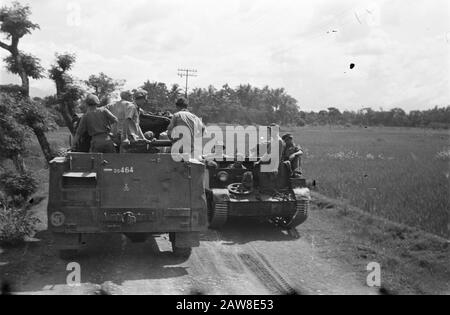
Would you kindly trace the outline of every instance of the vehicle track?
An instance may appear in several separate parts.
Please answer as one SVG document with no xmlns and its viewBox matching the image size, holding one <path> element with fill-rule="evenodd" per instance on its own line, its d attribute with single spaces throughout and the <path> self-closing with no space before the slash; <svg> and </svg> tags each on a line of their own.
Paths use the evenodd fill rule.
<svg viewBox="0 0 450 315">
<path fill-rule="evenodd" d="M 260 253 L 250 242 L 240 248 L 237 257 L 247 269 L 251 271 L 257 278 L 271 293 L 281 295 L 306 295 L 306 290 L 293 287 L 285 278 L 269 261 L 262 253 Z M 216 231 L 214 233 L 218 239 L 224 240 L 220 232 Z M 229 260 L 230 253 L 226 253 L 224 258 L 228 257 Z"/>
<path fill-rule="evenodd" d="M 283 279 L 276 277 L 270 270 L 262 261 L 247 253 L 242 253 L 238 255 L 247 268 L 251 270 L 266 287 L 268 289 L 274 294 L 289 295 L 295 292 L 293 288 Z"/>
</svg>

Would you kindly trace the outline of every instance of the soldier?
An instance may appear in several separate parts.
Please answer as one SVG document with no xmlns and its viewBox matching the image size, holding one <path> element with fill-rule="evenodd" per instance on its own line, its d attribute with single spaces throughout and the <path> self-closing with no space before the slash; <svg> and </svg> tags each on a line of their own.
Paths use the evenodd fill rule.
<svg viewBox="0 0 450 315">
<path fill-rule="evenodd" d="M 188 101 L 184 98 L 179 98 L 176 103 L 177 112 L 173 116 L 171 122 L 168 127 L 168 135 L 172 140 L 180 140 L 182 137 L 174 139 L 172 133 L 176 127 L 180 126 L 184 126 L 188 128 L 190 133 L 191 141 L 191 153 L 194 153 L 194 139 L 198 137 L 202 137 L 205 130 L 205 127 L 201 119 L 194 114 L 188 111 Z M 199 155 L 202 155 L 202 150 L 203 149 L 199 148 Z"/>
<path fill-rule="evenodd" d="M 282 163 L 284 163 L 290 173 L 291 176 L 296 177 L 300 177 L 302 173 L 301 166 L 301 157 L 303 154 L 302 148 L 294 143 L 292 134 L 285 134 L 282 138 L 285 143 L 285 146 L 282 153 Z"/>
<path fill-rule="evenodd" d="M 112 126 L 112 130 L 113 138 L 114 142 L 119 146 L 126 137 L 127 131 L 125 127 L 126 119 L 126 115 L 127 109 L 131 106 L 133 106 L 132 101 L 132 96 L 129 91 L 125 91 L 120 94 L 121 100 L 117 102 L 107 105 L 106 108 L 114 115 L 118 118 L 118 122 Z"/>
<path fill-rule="evenodd" d="M 81 119 L 75 136 L 74 143 L 76 144 L 82 135 L 87 132 L 92 139 L 91 141 L 90 152 L 95 153 L 116 153 L 115 147 L 110 135 L 111 125 L 118 122 L 117 117 L 112 114 L 107 108 L 98 108 L 100 102 L 97 96 L 91 94 L 86 97 L 87 112 Z"/>
<path fill-rule="evenodd" d="M 147 95 L 147 91 L 140 89 L 134 92 L 134 97 L 135 103 L 129 103 L 126 112 L 126 125 L 128 140 L 131 142 L 135 142 L 139 140 L 144 140 L 145 138 L 140 126 L 140 118 L 139 118 L 141 111 L 141 106 L 145 103 Z"/>
<path fill-rule="evenodd" d="M 273 133 L 280 128 L 277 124 L 271 124 L 268 128 L 268 137 L 265 143 L 258 145 L 259 149 L 258 155 L 264 153 L 256 164 L 254 175 L 255 180 L 258 184 L 262 190 L 271 191 L 275 190 L 278 188 L 285 188 L 288 183 L 288 178 L 283 170 L 282 163 L 282 153 L 285 147 L 285 143 L 280 136 Z M 271 172 L 261 172 L 261 163 L 268 163 L 270 162 L 277 163 L 277 169 Z M 278 143 L 278 155 L 274 156 L 275 152 L 272 147 L 272 142 Z M 272 159 L 276 159 L 276 161 L 272 161 Z"/>
</svg>

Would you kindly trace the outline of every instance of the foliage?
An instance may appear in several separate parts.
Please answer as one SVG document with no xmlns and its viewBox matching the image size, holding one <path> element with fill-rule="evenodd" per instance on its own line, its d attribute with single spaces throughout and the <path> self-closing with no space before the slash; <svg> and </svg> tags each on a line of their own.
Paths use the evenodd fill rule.
<svg viewBox="0 0 450 315">
<path fill-rule="evenodd" d="M 28 18 L 31 14 L 30 6 L 23 6 L 18 2 L 14 1 L 11 7 L 7 7 L 5 6 L 0 9 L 0 23 L 1 21 L 0 31 L 6 34 L 8 39 L 14 37 L 21 38 L 27 34 L 30 34 L 32 30 L 39 29 L 39 25 L 31 22 Z"/>
<path fill-rule="evenodd" d="M 337 108 L 329 108 L 328 111 L 324 110 L 317 112 L 302 112 L 301 114 L 304 118 L 307 124 L 312 125 L 318 124 L 323 125 L 327 124 L 336 125 L 353 125 L 376 126 L 405 127 L 426 127 L 436 129 L 450 129 L 450 106 L 440 108 L 436 106 L 435 108 L 429 110 L 419 111 L 411 111 L 408 115 L 404 110 L 397 108 L 387 111 L 382 110 L 376 111 L 370 108 L 365 108 L 358 111 L 344 111 L 342 114 Z"/>
<path fill-rule="evenodd" d="M 178 97 L 181 96 L 181 90 L 178 84 L 173 84 L 169 90 L 165 83 L 157 82 L 151 82 L 148 80 L 140 87 L 148 92 L 147 102 L 142 107 L 145 111 L 154 112 L 163 112 L 173 110 L 173 107 Z"/>
<path fill-rule="evenodd" d="M 20 114 L 17 118 L 18 122 L 30 128 L 34 131 L 38 130 L 43 132 L 47 132 L 53 130 L 55 126 L 53 122 L 49 113 L 41 103 L 31 100 L 24 100 L 20 106 Z"/>
<path fill-rule="evenodd" d="M 29 20 L 31 13 L 30 7 L 21 5 L 19 2 L 13 2 L 12 7 L 5 6 L 0 9 L 0 33 L 3 33 L 11 42 L 8 44 L 0 40 L 0 47 L 10 53 L 10 55 L 4 59 L 7 70 L 14 74 L 18 74 L 20 76 L 22 83 L 22 89 L 24 96 L 29 97 L 29 77 L 39 79 L 43 77 L 42 73 L 43 69 L 40 65 L 40 59 L 19 50 L 19 42 L 21 38 L 27 34 L 31 34 L 32 31 L 39 28 L 39 25 L 34 23 Z"/>
<path fill-rule="evenodd" d="M 244 124 L 269 124 L 274 122 L 285 125 L 298 125 L 303 123 L 301 118 L 297 101 L 282 88 L 276 89 L 272 89 L 267 86 L 262 89 L 246 85 L 241 85 L 234 89 L 225 84 L 220 90 L 210 85 L 207 89 L 196 88 L 189 96 L 189 101 L 193 111 L 203 118 L 204 121 L 209 122 L 239 123 Z"/>
<path fill-rule="evenodd" d="M 46 132 L 54 129 L 54 123 L 47 109 L 40 103 L 28 98 L 17 96 L 15 97 L 5 93 L 0 93 L 0 111 L 2 114 L 0 121 L 0 130 L 2 131 L 0 135 L 0 144 L 1 150 L 0 157 L 13 159 L 25 152 L 25 142 L 29 129 L 35 134 L 38 139 L 45 157 L 49 161 L 52 157 L 52 153 L 48 142 L 45 135 Z"/>
<path fill-rule="evenodd" d="M 2 94 L 6 94 L 12 97 L 17 98 L 23 98 L 24 96 L 23 92 L 24 92 L 21 86 L 12 84 L 8 84 L 6 85 L 0 85 L 0 93 Z"/>
<path fill-rule="evenodd" d="M 66 90 L 68 86 L 72 85 L 74 83 L 74 79 L 67 72 L 71 70 L 73 66 L 76 61 L 76 55 L 68 53 L 62 54 L 56 53 L 55 56 L 56 60 L 49 70 L 49 78 L 55 82 L 58 91 L 62 92 Z"/>
<path fill-rule="evenodd" d="M 76 113 L 76 110 L 78 106 L 78 101 L 82 98 L 84 91 L 79 84 L 76 83 L 74 78 L 68 73 L 72 68 L 76 60 L 76 55 L 68 53 L 60 54 L 57 53 L 55 62 L 49 70 L 49 78 L 55 82 L 57 93 L 56 97 L 51 97 L 44 99 L 44 105 L 48 108 L 50 108 L 51 113 L 58 118 L 57 121 L 58 125 L 68 127 L 73 135 L 75 131 L 73 124 L 73 118 Z"/>
<path fill-rule="evenodd" d="M 94 94 L 98 96 L 103 106 L 107 104 L 113 92 L 123 87 L 126 81 L 124 80 L 117 80 L 113 79 L 104 73 L 102 72 L 97 75 L 91 75 L 85 83 L 88 87 Z"/>
<path fill-rule="evenodd" d="M 25 54 L 27 53 L 20 52 L 20 56 L 23 67 L 27 76 L 36 79 L 40 79 L 44 77 L 43 72 L 44 74 L 44 68 L 40 64 L 40 59 L 30 54 Z M 11 55 L 3 59 L 6 64 L 6 69 L 11 73 L 20 75 L 20 70 L 17 63 L 15 58 Z"/>
<path fill-rule="evenodd" d="M 65 122 L 61 114 L 57 97 L 54 95 L 49 95 L 51 96 L 47 96 L 42 99 L 43 98 L 40 98 L 36 97 L 32 100 L 40 104 L 47 109 L 48 113 L 51 118 L 59 127 L 63 127 L 65 126 Z"/>
<path fill-rule="evenodd" d="M 26 127 L 17 122 L 16 117 L 20 116 L 20 107 L 23 102 L 24 101 L 18 102 L 12 97 L 4 93 L 0 93 L 0 159 L 12 159 L 18 155 L 23 154 L 26 150 L 26 142 L 29 137 L 29 133 Z"/>
<path fill-rule="evenodd" d="M 0 189 L 4 192 L 6 199 L 6 204 L 11 204 L 15 206 L 22 206 L 37 189 L 37 182 L 34 177 L 30 173 L 18 174 L 11 172 L 6 172 L 0 175 Z"/>
<path fill-rule="evenodd" d="M 25 236 L 32 236 L 36 230 L 36 226 L 40 221 L 36 218 L 32 217 L 32 215 L 23 209 L 16 209 L 3 206 L 0 209 L 0 244 L 15 245 L 24 241 Z"/>
</svg>

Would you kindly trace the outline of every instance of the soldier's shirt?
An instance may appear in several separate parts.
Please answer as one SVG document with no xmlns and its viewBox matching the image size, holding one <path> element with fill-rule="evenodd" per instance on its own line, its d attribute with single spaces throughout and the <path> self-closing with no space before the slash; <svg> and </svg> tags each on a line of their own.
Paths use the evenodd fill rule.
<svg viewBox="0 0 450 315">
<path fill-rule="evenodd" d="M 283 151 L 282 156 L 282 160 L 284 161 L 288 161 L 290 156 L 293 154 L 298 152 L 302 150 L 300 146 L 296 145 L 293 145 L 289 147 L 286 146 Z"/>
<path fill-rule="evenodd" d="M 131 136 L 134 140 L 142 139 L 145 139 L 144 135 L 140 127 L 140 111 L 137 105 L 128 102 L 126 109 L 125 116 L 126 119 L 128 123 L 126 135 Z"/>
<path fill-rule="evenodd" d="M 203 122 L 196 115 L 192 113 L 187 110 L 181 110 L 173 115 L 171 122 L 168 127 L 168 135 L 172 137 L 172 132 L 176 126 L 185 126 L 190 130 L 191 139 L 194 139 L 196 137 L 201 137 L 205 128 Z"/>
<path fill-rule="evenodd" d="M 103 134 L 108 134 L 111 130 L 111 125 L 116 122 L 116 118 L 107 108 L 97 108 L 93 110 L 89 110 L 81 119 L 77 130 L 77 134 L 81 136 L 86 132 L 92 137 Z"/>
<path fill-rule="evenodd" d="M 125 134 L 125 125 L 127 109 L 129 106 L 133 105 L 132 103 L 124 100 L 123 100 L 107 105 L 106 107 L 111 113 L 117 117 L 118 121 L 117 123 L 112 125 L 112 129 L 111 131 L 114 135 L 121 134 Z"/>
</svg>

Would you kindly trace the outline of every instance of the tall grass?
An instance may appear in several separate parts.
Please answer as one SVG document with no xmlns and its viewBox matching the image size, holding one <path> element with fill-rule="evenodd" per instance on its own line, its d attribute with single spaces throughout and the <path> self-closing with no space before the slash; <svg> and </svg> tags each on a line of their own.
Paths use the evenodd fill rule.
<svg viewBox="0 0 450 315">
<path fill-rule="evenodd" d="M 304 168 L 307 176 L 317 180 L 322 193 L 331 197 L 346 199 L 352 204 L 372 213 L 434 233 L 447 237 L 449 236 L 450 189 L 450 162 L 447 156 L 450 147 L 449 134 L 444 132 L 417 129 L 395 128 L 373 128 L 369 129 L 357 128 L 302 128 L 289 131 L 295 134 L 297 143 L 305 147 Z"/>
</svg>

